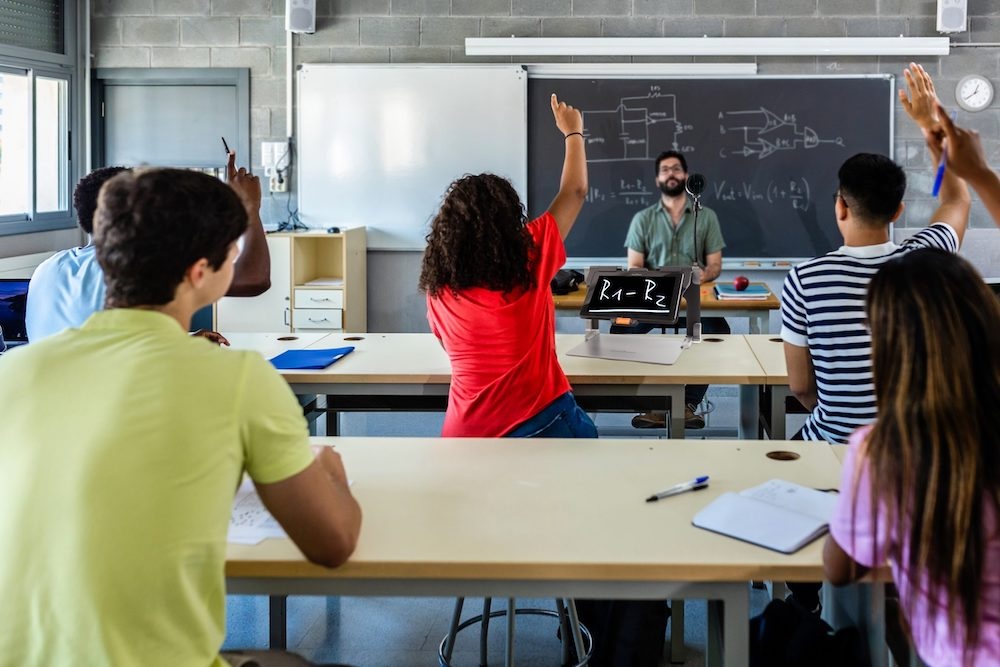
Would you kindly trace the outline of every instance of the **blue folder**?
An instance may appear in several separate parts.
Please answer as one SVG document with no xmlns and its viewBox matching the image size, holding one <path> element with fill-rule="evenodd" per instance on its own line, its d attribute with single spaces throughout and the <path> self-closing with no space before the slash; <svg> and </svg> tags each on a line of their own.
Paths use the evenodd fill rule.
<svg viewBox="0 0 1000 667">
<path fill-rule="evenodd" d="M 284 370 L 324 369 L 354 350 L 353 346 L 324 349 L 296 349 L 286 351 L 270 360 L 277 369 Z"/>
</svg>

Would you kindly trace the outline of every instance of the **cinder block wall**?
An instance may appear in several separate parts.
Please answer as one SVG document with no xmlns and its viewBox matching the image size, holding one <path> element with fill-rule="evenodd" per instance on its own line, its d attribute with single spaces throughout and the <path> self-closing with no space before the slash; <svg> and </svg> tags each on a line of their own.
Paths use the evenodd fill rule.
<svg viewBox="0 0 1000 667">
<path fill-rule="evenodd" d="M 510 58 L 472 59 L 464 55 L 465 36 L 883 36 L 936 36 L 936 0 L 317 0 L 317 33 L 294 36 L 294 63 L 309 62 L 510 62 Z M 247 67 L 251 69 L 251 127 L 254 165 L 260 165 L 260 141 L 285 138 L 285 66 L 284 0 L 92 0 L 92 50 L 96 67 Z M 937 81 L 939 95 L 946 105 L 955 106 L 954 89 L 959 79 L 967 73 L 981 73 L 1000 83 L 1000 0 L 969 0 L 969 30 L 950 37 L 956 46 L 948 57 L 920 59 Z M 926 225 L 936 204 L 928 195 L 933 175 L 921 138 L 897 104 L 895 159 L 907 168 L 911 188 L 900 232 Z M 761 74 L 796 74 L 889 73 L 900 76 L 907 59 L 871 57 L 833 58 L 761 58 L 744 59 L 757 62 Z M 976 200 L 967 250 L 986 273 L 1000 274 L 1000 252 L 993 223 Z M 991 163 L 1000 167 L 1000 99 L 980 114 L 959 113 L 959 122 L 981 131 Z M 385 320 L 380 319 L 379 305 L 373 302 L 369 330 L 413 330 L 414 322 L 423 323 L 422 315 L 406 305 L 382 298 Z M 371 256 L 372 264 L 394 280 L 395 266 L 413 268 L 414 260 L 395 253 L 396 259 Z M 733 58 L 617 58 L 617 62 L 682 62 L 726 60 Z M 559 62 L 605 62 L 609 59 L 561 58 Z M 284 208 L 284 199 L 272 206 L 276 220 Z"/>
</svg>

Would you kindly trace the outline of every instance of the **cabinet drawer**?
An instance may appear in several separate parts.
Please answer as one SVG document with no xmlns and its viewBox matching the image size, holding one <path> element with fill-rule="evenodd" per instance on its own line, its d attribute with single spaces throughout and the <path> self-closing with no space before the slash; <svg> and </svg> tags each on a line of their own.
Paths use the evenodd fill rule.
<svg viewBox="0 0 1000 667">
<path fill-rule="evenodd" d="M 297 308 L 293 310 L 292 324 L 297 329 L 341 329 L 343 325 L 343 311 L 339 309 L 300 309 Z"/>
<path fill-rule="evenodd" d="M 311 309 L 315 308 L 320 309 L 343 309 L 343 290 L 337 289 L 325 289 L 321 290 L 305 289 L 294 289 L 294 308 L 299 309 L 307 308 Z"/>
</svg>

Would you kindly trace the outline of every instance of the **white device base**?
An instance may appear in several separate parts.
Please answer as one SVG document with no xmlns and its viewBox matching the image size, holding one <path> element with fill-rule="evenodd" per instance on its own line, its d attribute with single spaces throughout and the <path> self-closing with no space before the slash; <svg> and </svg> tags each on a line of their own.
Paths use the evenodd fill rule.
<svg viewBox="0 0 1000 667">
<path fill-rule="evenodd" d="M 602 334 L 589 335 L 581 344 L 568 351 L 566 355 L 669 365 L 674 365 L 682 351 L 691 345 L 691 339 L 678 335 Z"/>
</svg>

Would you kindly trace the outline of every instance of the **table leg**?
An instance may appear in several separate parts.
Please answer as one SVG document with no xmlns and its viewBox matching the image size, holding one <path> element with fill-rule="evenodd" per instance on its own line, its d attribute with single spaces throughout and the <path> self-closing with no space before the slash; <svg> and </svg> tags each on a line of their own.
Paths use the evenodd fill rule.
<svg viewBox="0 0 1000 667">
<path fill-rule="evenodd" d="M 739 439 L 744 440 L 750 440 L 759 438 L 758 424 L 759 408 L 759 398 L 758 387 L 755 385 L 739 385 L 739 426 L 738 431 Z"/>
<path fill-rule="evenodd" d="M 749 317 L 749 332 L 752 334 L 758 334 L 765 333 L 769 326 L 770 311 L 765 311 L 762 313 L 755 313 Z"/>
<path fill-rule="evenodd" d="M 287 647 L 287 596 L 283 595 L 273 595 L 269 597 L 269 648 L 273 650 L 285 650 Z"/>
<path fill-rule="evenodd" d="M 334 397 L 327 395 L 326 397 L 326 436 L 340 436 L 339 423 L 339 412 L 331 410 L 331 407 L 334 403 Z"/>
<path fill-rule="evenodd" d="M 786 430 L 786 398 L 791 395 L 790 388 L 786 385 L 773 385 L 771 388 L 771 406 L 770 413 L 771 439 L 778 440 L 786 439 L 787 435 Z"/>
<path fill-rule="evenodd" d="M 720 590 L 724 590 L 720 600 L 708 600 L 708 639 L 706 647 L 706 664 L 710 667 L 744 667 L 749 664 L 749 586 L 745 583 L 736 583 L 720 584 Z"/>
<path fill-rule="evenodd" d="M 685 387 L 682 385 L 668 388 L 667 396 L 669 400 L 669 409 L 670 419 L 666 422 L 667 432 L 667 437 L 678 439 L 683 439 L 685 436 L 685 406 L 684 399 Z"/>
<path fill-rule="evenodd" d="M 671 602 L 671 614 L 670 619 L 671 627 L 670 650 L 670 662 L 673 664 L 679 664 L 685 662 L 686 654 L 686 649 L 684 640 L 685 626 L 685 617 L 684 615 L 685 603 L 684 599 L 673 599 Z"/>
</svg>

